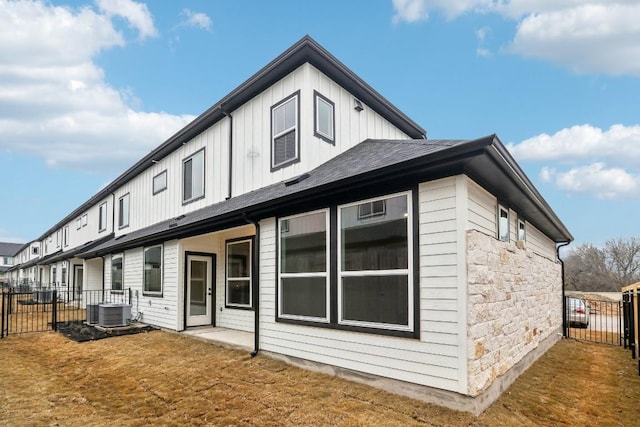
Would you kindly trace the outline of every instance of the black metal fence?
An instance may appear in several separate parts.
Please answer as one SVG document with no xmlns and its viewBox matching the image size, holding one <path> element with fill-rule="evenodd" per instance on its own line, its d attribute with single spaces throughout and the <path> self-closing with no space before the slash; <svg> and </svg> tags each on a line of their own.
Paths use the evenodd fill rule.
<svg viewBox="0 0 640 427">
<path fill-rule="evenodd" d="M 83 321 L 87 318 L 87 306 L 109 303 L 122 303 L 131 304 L 132 298 L 131 288 L 122 291 L 104 290 L 86 290 L 69 292 L 68 288 L 44 287 L 31 288 L 28 284 L 15 287 L 6 287 L 2 289 L 2 295 L 0 311 L 0 339 L 12 334 L 57 330 L 58 322 Z"/>
<path fill-rule="evenodd" d="M 638 373 L 640 376 L 640 350 L 638 346 L 640 339 L 640 293 L 637 288 L 622 292 L 622 301 L 624 317 L 623 330 L 623 338 L 624 348 L 630 350 L 633 359 L 638 359 Z"/>
<path fill-rule="evenodd" d="M 624 334 L 623 329 L 624 325 L 623 306 L 622 302 L 618 301 L 591 299 L 575 297 L 566 297 L 565 302 L 565 336 L 580 340 L 605 344 L 618 345 L 623 346 Z"/>
</svg>

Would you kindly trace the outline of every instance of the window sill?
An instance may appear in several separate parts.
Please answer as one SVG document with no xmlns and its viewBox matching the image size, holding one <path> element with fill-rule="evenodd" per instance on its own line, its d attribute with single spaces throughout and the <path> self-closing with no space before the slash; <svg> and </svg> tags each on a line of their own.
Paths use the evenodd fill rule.
<svg viewBox="0 0 640 427">
<path fill-rule="evenodd" d="M 205 195 L 201 195 L 203 196 L 199 196 L 199 197 L 187 200 L 183 200 L 182 202 L 182 206 L 184 206 L 203 199 L 205 198 Z"/>
<path fill-rule="evenodd" d="M 163 293 L 161 291 L 160 293 L 156 292 L 147 292 L 143 291 L 142 294 L 143 296 L 148 297 L 161 298 L 163 297 Z"/>
<path fill-rule="evenodd" d="M 286 318 L 276 316 L 276 322 L 283 323 L 323 328 L 354 332 L 397 337 L 415 339 L 419 339 L 420 335 L 419 331 L 406 331 L 391 329 L 386 329 L 349 325 L 330 323 L 326 323 L 315 321 L 301 320 L 297 320 Z"/>
<path fill-rule="evenodd" d="M 252 306 L 236 305 L 229 304 L 225 304 L 225 309 L 232 309 L 248 311 L 254 311 L 254 309 Z"/>
</svg>

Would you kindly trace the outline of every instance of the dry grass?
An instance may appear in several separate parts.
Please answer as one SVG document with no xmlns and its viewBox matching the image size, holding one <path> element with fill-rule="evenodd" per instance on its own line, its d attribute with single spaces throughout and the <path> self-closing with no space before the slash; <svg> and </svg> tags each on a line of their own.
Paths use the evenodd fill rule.
<svg viewBox="0 0 640 427">
<path fill-rule="evenodd" d="M 637 403 L 640 399 L 640 379 L 628 352 L 617 347 L 582 343 L 570 340 L 562 341 L 547 353 L 508 390 L 500 400 L 479 417 L 438 407 L 325 375 L 305 371 L 262 356 L 252 359 L 244 352 L 228 350 L 176 334 L 157 331 L 146 334 L 126 336 L 79 344 L 51 332 L 7 337 L 0 344 L 0 425 L 21 426 L 43 425 L 84 426 L 120 425 L 125 426 L 165 425 L 170 426 L 198 425 L 283 426 L 293 425 L 380 426 L 390 425 L 477 426 L 638 425 Z"/>
</svg>

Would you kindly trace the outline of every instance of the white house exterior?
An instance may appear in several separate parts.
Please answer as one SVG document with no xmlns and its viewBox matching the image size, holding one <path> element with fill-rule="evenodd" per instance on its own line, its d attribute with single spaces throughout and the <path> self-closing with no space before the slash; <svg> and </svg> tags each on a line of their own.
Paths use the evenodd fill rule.
<svg viewBox="0 0 640 427">
<path fill-rule="evenodd" d="M 3 242 L 0 242 L 0 285 L 10 282 L 10 277 L 9 270 L 16 264 L 15 257 L 18 252 L 22 250 L 23 244 Z"/>
<path fill-rule="evenodd" d="M 472 140 L 427 140 L 422 129 L 310 38 L 306 36 L 266 66 L 32 243 L 12 274 L 44 284 L 63 285 L 75 290 L 102 289 L 117 292 L 130 287 L 139 297 L 134 312 L 143 322 L 180 332 L 194 326 L 211 325 L 255 334 L 255 349 L 300 364 L 328 367 L 386 389 L 478 413 L 496 399 L 501 389 L 559 338 L 562 319 L 562 277 L 555 246 L 573 238 L 495 135 Z M 35 246 L 40 254 L 32 259 Z"/>
</svg>

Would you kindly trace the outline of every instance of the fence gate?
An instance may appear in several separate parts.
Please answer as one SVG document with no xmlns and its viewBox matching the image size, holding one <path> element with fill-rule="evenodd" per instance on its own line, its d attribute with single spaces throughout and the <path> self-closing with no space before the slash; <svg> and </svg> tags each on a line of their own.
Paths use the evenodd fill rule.
<svg viewBox="0 0 640 427">
<path fill-rule="evenodd" d="M 619 301 L 602 300 L 573 297 L 565 297 L 565 336 L 584 341 L 623 346 L 624 342 L 624 327 L 623 304 Z"/>
<path fill-rule="evenodd" d="M 86 308 L 88 304 L 109 303 L 131 303 L 131 289 L 122 291 L 86 290 L 80 292 L 66 289 L 17 287 L 17 288 L 3 288 L 0 309 L 0 339 L 12 334 L 57 330 L 57 325 L 62 322 L 81 321 L 86 320 Z"/>
</svg>

